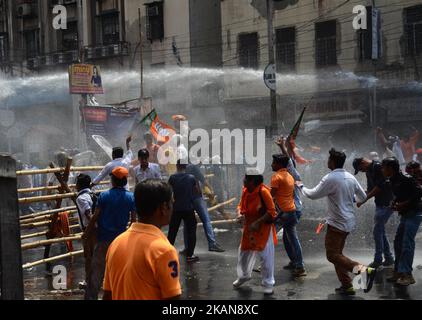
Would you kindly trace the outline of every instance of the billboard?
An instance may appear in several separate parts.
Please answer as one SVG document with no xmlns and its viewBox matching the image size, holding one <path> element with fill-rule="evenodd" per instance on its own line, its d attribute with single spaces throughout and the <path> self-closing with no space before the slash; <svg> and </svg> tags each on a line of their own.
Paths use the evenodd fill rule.
<svg viewBox="0 0 422 320">
<path fill-rule="evenodd" d="M 96 65 L 82 64 L 76 64 L 69 66 L 69 84 L 70 94 L 104 94 L 102 83 L 101 72 L 100 67 Z"/>
</svg>

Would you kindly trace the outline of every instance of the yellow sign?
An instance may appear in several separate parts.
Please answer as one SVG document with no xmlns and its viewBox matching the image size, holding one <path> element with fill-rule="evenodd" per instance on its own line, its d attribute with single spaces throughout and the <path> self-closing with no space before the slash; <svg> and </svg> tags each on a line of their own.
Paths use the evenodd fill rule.
<svg viewBox="0 0 422 320">
<path fill-rule="evenodd" d="M 102 85 L 101 71 L 99 66 L 94 65 L 82 64 L 77 64 L 69 66 L 69 82 L 70 94 L 104 94 L 104 91 Z"/>
</svg>

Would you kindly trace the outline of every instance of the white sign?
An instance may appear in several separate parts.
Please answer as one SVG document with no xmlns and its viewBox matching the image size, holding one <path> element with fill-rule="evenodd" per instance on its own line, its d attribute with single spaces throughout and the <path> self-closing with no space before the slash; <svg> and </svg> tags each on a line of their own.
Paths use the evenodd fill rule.
<svg viewBox="0 0 422 320">
<path fill-rule="evenodd" d="M 264 81 L 266 86 L 271 90 L 276 91 L 276 68 L 275 64 L 270 64 L 265 68 L 264 73 Z"/>
</svg>

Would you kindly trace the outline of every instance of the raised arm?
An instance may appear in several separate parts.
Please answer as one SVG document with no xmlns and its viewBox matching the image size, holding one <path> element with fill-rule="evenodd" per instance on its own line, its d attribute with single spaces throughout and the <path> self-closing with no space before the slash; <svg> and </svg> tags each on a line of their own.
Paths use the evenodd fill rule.
<svg viewBox="0 0 422 320">
<path fill-rule="evenodd" d="M 322 198 L 328 196 L 331 192 L 331 185 L 326 175 L 321 181 L 315 188 L 311 189 L 302 186 L 301 189 L 303 194 L 310 199 L 314 200 Z"/>
</svg>

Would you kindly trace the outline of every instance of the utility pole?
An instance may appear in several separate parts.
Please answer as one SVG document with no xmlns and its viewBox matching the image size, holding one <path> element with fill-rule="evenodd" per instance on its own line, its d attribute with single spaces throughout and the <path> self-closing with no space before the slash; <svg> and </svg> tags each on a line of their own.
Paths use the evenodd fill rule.
<svg viewBox="0 0 422 320">
<path fill-rule="evenodd" d="M 267 6 L 267 17 L 268 39 L 268 56 L 269 64 L 275 64 L 274 47 L 274 35 L 273 24 L 274 4 L 273 0 L 266 0 Z M 277 101 L 276 90 L 270 89 L 271 117 L 271 135 L 274 135 L 278 133 L 277 105 Z"/>
<path fill-rule="evenodd" d="M 140 99 L 142 104 L 142 100 L 144 97 L 144 83 L 143 74 L 144 70 L 143 53 L 143 44 L 142 27 L 141 12 L 141 8 L 139 8 L 139 26 L 140 44 L 139 48 L 140 52 Z"/>
<path fill-rule="evenodd" d="M 79 148 L 82 144 L 80 122 L 81 117 L 80 115 L 81 111 L 87 104 L 87 94 L 81 94 L 79 101 L 77 96 L 73 96 L 73 128 L 75 145 Z M 84 45 L 83 15 L 83 0 L 77 0 L 77 15 L 78 23 L 77 27 L 78 33 L 78 46 L 79 62 L 83 64 L 85 62 Z"/>
</svg>

